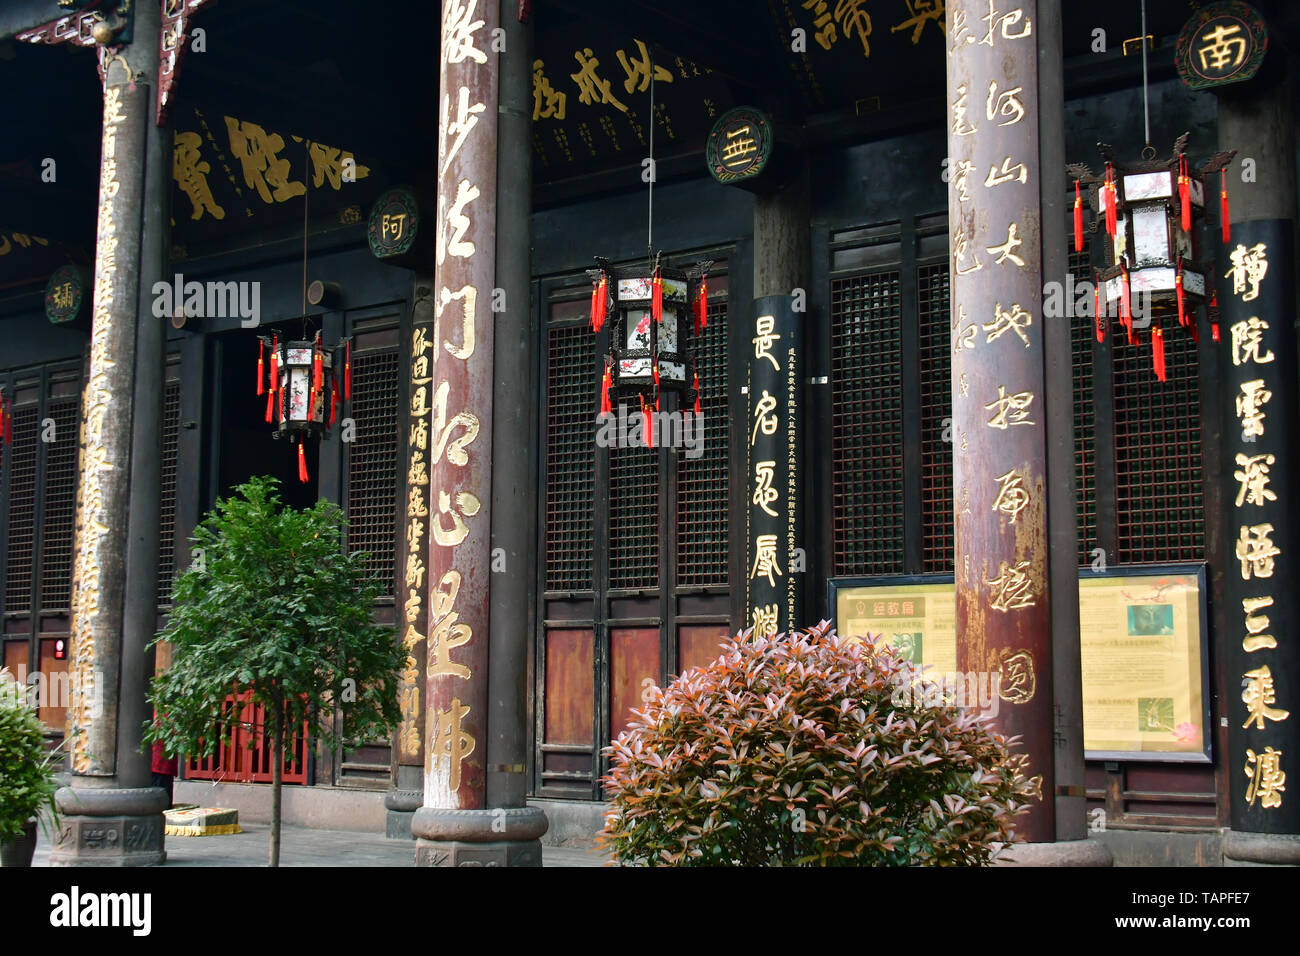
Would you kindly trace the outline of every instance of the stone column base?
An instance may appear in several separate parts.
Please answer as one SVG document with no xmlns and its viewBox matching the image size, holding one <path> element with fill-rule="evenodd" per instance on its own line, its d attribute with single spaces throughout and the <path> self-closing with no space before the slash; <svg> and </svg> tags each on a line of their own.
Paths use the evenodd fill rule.
<svg viewBox="0 0 1300 956">
<path fill-rule="evenodd" d="M 63 787 L 56 792 L 55 798 L 60 816 L 49 858 L 50 866 L 158 866 L 166 861 L 163 811 L 169 807 L 169 798 L 163 788 L 99 789 Z"/>
<path fill-rule="evenodd" d="M 423 793 L 419 791 L 396 789 L 390 789 L 385 793 L 384 804 L 386 811 L 386 836 L 390 839 L 413 839 L 412 822 L 415 813 L 423 804 Z"/>
<path fill-rule="evenodd" d="M 1044 843 L 1016 843 L 1010 846 L 994 866 L 1075 867 L 1110 867 L 1114 865 L 1111 851 L 1100 842 L 1089 839 Z"/>
<path fill-rule="evenodd" d="M 541 836 L 549 826 L 544 812 L 535 807 L 456 810 L 422 807 L 414 812 L 411 831 L 416 838 L 416 866 L 485 866 L 540 867 L 542 863 Z"/>
<path fill-rule="evenodd" d="M 1258 833 L 1225 829 L 1222 836 L 1223 866 L 1300 866 L 1300 835 Z"/>
</svg>

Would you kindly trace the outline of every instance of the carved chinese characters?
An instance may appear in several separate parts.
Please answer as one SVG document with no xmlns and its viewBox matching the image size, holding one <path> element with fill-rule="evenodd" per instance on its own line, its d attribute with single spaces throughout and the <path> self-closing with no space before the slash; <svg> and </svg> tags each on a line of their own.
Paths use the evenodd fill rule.
<svg viewBox="0 0 1300 956">
<path fill-rule="evenodd" d="M 1050 603 L 1047 591 L 1046 460 L 1043 354 L 1036 3 L 1001 0 L 960 0 L 947 4 L 949 196 L 955 557 L 959 670 L 999 673 L 1005 706 L 997 719 L 1003 732 L 1023 734 L 1032 774 L 1040 774 L 1050 788 L 1053 764 L 1050 662 Z M 1035 804 L 1029 839 L 1053 839 L 1051 800 Z"/>
<path fill-rule="evenodd" d="M 428 560 L 427 571 L 425 762 L 425 806 L 473 810 L 483 806 L 487 729 L 487 674 L 490 469 L 493 347 L 491 303 L 495 266 L 497 63 L 489 41 L 497 20 L 497 5 L 480 0 L 448 0 L 443 5 L 435 272 L 432 327 L 412 352 L 412 457 L 408 485 L 428 489 L 410 528 L 420 532 Z"/>
<path fill-rule="evenodd" d="M 758 300 L 749 343 L 746 434 L 747 440 L 748 491 L 746 497 L 746 622 L 758 635 L 771 635 L 801 625 L 799 583 L 804 569 L 797 481 L 801 359 L 796 319 L 789 296 L 767 296 Z"/>
<path fill-rule="evenodd" d="M 1294 341 L 1292 329 L 1294 282 L 1282 264 L 1291 262 L 1290 228 L 1275 220 L 1233 224 L 1233 244 L 1224 251 L 1228 268 L 1220 273 L 1219 296 L 1227 333 L 1221 364 L 1224 373 L 1225 425 L 1223 504 L 1227 515 L 1225 581 L 1229 645 L 1232 649 L 1228 687 L 1233 830 L 1295 833 L 1300 827 L 1299 802 L 1288 796 L 1288 780 L 1295 756 L 1296 650 L 1292 639 L 1295 532 L 1290 510 L 1294 499 L 1291 459 L 1296 440 L 1294 371 Z"/>
</svg>

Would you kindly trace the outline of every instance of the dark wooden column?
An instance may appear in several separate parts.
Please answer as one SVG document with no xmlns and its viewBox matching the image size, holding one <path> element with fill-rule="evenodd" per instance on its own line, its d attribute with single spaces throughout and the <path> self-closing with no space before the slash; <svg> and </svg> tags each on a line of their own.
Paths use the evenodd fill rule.
<svg viewBox="0 0 1300 956">
<path fill-rule="evenodd" d="M 486 776 L 489 741 L 489 586 L 490 582 L 495 318 L 492 308 L 497 272 L 498 87 L 501 57 L 526 53 L 523 43 L 502 51 L 497 30 L 501 12 L 494 0 L 448 0 L 442 4 L 439 147 L 437 163 L 438 232 L 433 334 L 431 340 L 429 487 L 429 574 L 431 599 L 443 612 L 431 621 L 426 647 L 426 684 L 424 804 L 413 816 L 417 865 L 541 865 L 539 836 L 545 829 L 545 816 L 527 808 L 491 808 L 487 806 Z M 518 5 L 502 3 L 512 17 Z"/>
<path fill-rule="evenodd" d="M 801 467 L 809 458 L 802 453 L 805 385 L 804 333 L 811 272 L 809 167 L 805 158 L 797 175 L 780 189 L 757 193 L 754 204 L 754 302 L 743 328 L 742 340 L 745 359 L 745 418 L 741 424 L 746 452 L 744 478 L 740 485 L 745 516 L 744 607 L 743 625 L 767 636 L 808 625 L 803 615 L 809 581 L 807 558 L 811 543 L 804 538 L 804 498 L 807 484 Z"/>
<path fill-rule="evenodd" d="M 1217 642 L 1229 750 L 1223 759 L 1229 812 L 1223 846 L 1226 865 L 1300 865 L 1300 796 L 1293 794 L 1300 751 L 1300 646 L 1293 637 L 1298 607 L 1294 584 L 1300 549 L 1300 527 L 1295 510 L 1300 492 L 1300 424 L 1297 420 L 1295 156 L 1291 77 L 1224 88 L 1219 93 L 1219 149 L 1237 149 L 1238 162 L 1228 168 L 1232 235 L 1219 255 L 1216 271 L 1223 343 L 1219 407 L 1223 425 L 1222 496 L 1224 515 L 1221 552 L 1226 630 Z M 1243 158 L 1254 162 L 1254 179 L 1240 177 Z"/>
<path fill-rule="evenodd" d="M 952 379 L 954 461 L 957 666 L 963 672 L 988 672 L 1000 675 L 997 727 L 1004 733 L 1022 735 L 1028 775 L 1039 783 L 1039 794 L 1019 830 L 1031 842 L 1055 840 L 1053 723 L 1052 592 L 1049 581 L 1047 420 L 1041 299 L 1043 282 L 1038 65 L 1039 3 L 1029 0 L 994 11 L 976 0 L 959 0 L 948 5 L 948 144 L 952 176 L 949 193 L 953 344 Z"/>
<path fill-rule="evenodd" d="M 100 50 L 104 104 L 90 365 L 84 396 L 72 606 L 73 700 L 69 711 L 72 781 L 56 798 L 64 815 L 50 854 L 52 865 L 144 865 L 162 862 L 164 791 L 151 786 L 149 755 L 141 749 L 141 726 L 149 716 L 145 695 L 154 657 L 144 649 L 155 633 L 158 544 L 159 448 L 165 338 L 162 321 L 152 315 L 150 290 L 163 271 L 166 244 L 170 169 L 170 138 L 152 124 L 158 68 L 159 4 L 145 4 L 134 12 L 134 41 L 112 56 Z"/>
</svg>

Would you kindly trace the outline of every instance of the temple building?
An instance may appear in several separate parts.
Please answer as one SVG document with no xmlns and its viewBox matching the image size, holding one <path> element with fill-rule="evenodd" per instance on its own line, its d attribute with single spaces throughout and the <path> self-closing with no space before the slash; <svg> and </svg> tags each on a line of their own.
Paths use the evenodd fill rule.
<svg viewBox="0 0 1300 956">
<path fill-rule="evenodd" d="M 51 740 L 66 740 L 68 780 L 51 862 L 69 865 L 161 863 L 166 795 L 140 742 L 148 682 L 168 654 L 146 649 L 168 615 L 173 580 L 194 560 L 189 537 L 213 503 L 255 475 L 275 475 L 288 505 L 337 502 L 385 595 L 373 610 L 409 648 L 394 736 L 353 749 L 325 747 L 304 724 L 284 765 L 286 821 L 409 836 L 417 864 L 540 865 L 540 842 L 586 843 L 601 826 L 604 753 L 652 687 L 716 656 L 719 643 L 746 627 L 770 634 L 831 619 L 843 635 L 880 635 L 1023 740 L 1040 797 L 1025 817 L 1023 861 L 1104 865 L 1300 863 L 1300 647 L 1295 638 L 1297 393 L 1295 81 L 1300 9 L 1286 1 L 1012 0 L 441 0 L 7 0 L 0 16 L 0 647 L 10 675 L 33 683 Z M 174 799 L 265 815 L 272 755 L 250 704 L 248 729 L 210 758 L 180 759 Z"/>
</svg>

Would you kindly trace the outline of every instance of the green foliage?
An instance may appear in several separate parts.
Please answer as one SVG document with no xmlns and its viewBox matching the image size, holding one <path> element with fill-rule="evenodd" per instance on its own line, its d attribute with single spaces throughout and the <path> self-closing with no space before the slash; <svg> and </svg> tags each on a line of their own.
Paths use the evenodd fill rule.
<svg viewBox="0 0 1300 956">
<path fill-rule="evenodd" d="M 26 703 L 24 689 L 6 675 L 0 679 L 0 843 L 22 836 L 25 824 L 30 820 L 42 815 L 47 823 L 58 819 L 53 795 L 59 787 L 54 775 L 54 753 L 46 750 L 41 722 L 36 711 Z"/>
<path fill-rule="evenodd" d="M 714 663 L 684 673 L 656 696 L 607 750 L 613 768 L 604 781 L 611 804 L 601 841 L 623 865 L 744 865 L 748 866 L 977 865 L 986 863 L 1014 836 L 1013 821 L 1031 799 L 1031 785 L 1021 774 L 1027 758 L 1009 751 L 1018 739 L 1000 736 L 974 711 L 906 692 L 915 672 L 886 645 L 837 637 L 827 621 L 809 630 L 761 640 L 740 634 Z"/>
<path fill-rule="evenodd" d="M 366 576 L 363 553 L 344 553 L 344 516 L 334 504 L 322 501 L 303 511 L 281 506 L 274 478 L 256 478 L 236 489 L 238 495 L 219 501 L 191 539 L 202 555 L 175 582 L 168 624 L 155 641 L 172 644 L 172 666 L 153 681 L 150 697 L 158 718 L 146 727 L 145 741 L 162 741 L 167 752 L 211 755 L 219 738 L 231 734 L 239 708 L 222 707 L 228 695 L 248 692 L 272 714 L 282 713 L 286 730 L 317 714 L 330 715 L 335 701 L 342 705 L 347 744 L 386 736 L 401 718 L 397 702 L 397 675 L 405 659 L 392 626 L 371 623 L 372 605 L 379 587 Z M 318 735 L 330 745 L 340 742 L 332 720 L 317 720 Z"/>
</svg>

